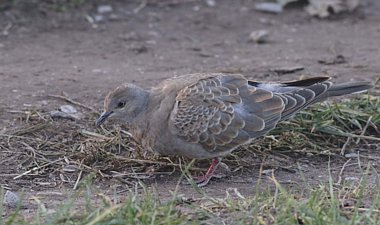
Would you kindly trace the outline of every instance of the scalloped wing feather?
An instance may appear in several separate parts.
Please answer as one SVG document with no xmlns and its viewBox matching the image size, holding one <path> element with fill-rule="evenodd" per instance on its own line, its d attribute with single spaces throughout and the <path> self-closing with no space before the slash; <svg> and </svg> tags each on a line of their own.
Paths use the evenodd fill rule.
<svg viewBox="0 0 380 225">
<path fill-rule="evenodd" d="M 200 144 L 206 150 L 210 152 L 219 152 L 230 151 L 256 137 L 255 132 L 273 129 L 266 126 L 266 120 L 273 120 L 274 116 L 276 121 L 280 119 L 281 113 L 284 108 L 284 103 L 280 97 L 274 96 L 272 92 L 249 86 L 247 79 L 240 75 L 219 75 L 202 79 L 197 82 L 182 89 L 177 96 L 174 110 L 171 118 L 176 134 L 188 142 Z"/>
<path fill-rule="evenodd" d="M 218 74 L 201 79 L 190 85 L 185 87 L 178 92 L 174 109 L 171 116 L 171 121 L 173 125 L 175 134 L 190 143 L 200 144 L 207 152 L 226 152 L 231 151 L 240 145 L 248 142 L 253 139 L 264 135 L 275 127 L 279 121 L 287 119 L 309 105 L 321 100 L 331 85 L 325 77 L 302 81 L 290 82 L 282 84 L 276 83 L 261 83 L 249 81 L 241 75 L 225 74 Z M 303 83 L 308 86 L 302 86 Z"/>
</svg>

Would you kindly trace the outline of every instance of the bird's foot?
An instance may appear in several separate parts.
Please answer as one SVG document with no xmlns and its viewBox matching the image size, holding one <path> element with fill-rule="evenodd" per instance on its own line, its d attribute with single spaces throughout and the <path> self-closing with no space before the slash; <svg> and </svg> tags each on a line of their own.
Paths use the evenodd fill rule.
<svg viewBox="0 0 380 225">
<path fill-rule="evenodd" d="M 206 174 L 198 177 L 193 178 L 193 180 L 197 185 L 199 187 L 203 187 L 207 185 L 211 179 L 212 178 L 216 178 L 220 179 L 227 176 L 226 173 L 227 175 L 230 171 L 227 165 L 223 163 L 222 163 L 220 158 L 214 158 Z M 223 171 L 219 172 L 221 171 L 216 172 L 218 168 L 219 171 L 220 169 Z"/>
<path fill-rule="evenodd" d="M 193 178 L 193 179 L 197 185 L 199 187 L 203 187 L 207 185 L 212 178 L 215 178 L 220 179 L 226 177 L 226 175 L 222 173 L 215 173 L 210 176 L 207 176 L 207 174 Z"/>
<path fill-rule="evenodd" d="M 219 173 L 215 173 L 210 176 L 203 175 L 199 176 L 196 176 L 184 181 L 183 184 L 192 185 L 190 184 L 194 183 L 199 187 L 203 187 L 207 185 L 212 178 L 221 179 L 228 176 L 227 175 L 226 173 L 221 173 L 217 172 Z"/>
</svg>

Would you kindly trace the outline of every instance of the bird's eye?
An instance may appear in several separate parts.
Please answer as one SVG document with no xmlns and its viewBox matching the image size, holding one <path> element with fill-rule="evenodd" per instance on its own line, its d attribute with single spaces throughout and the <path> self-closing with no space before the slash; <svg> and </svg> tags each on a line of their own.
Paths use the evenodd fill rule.
<svg viewBox="0 0 380 225">
<path fill-rule="evenodd" d="M 117 106 L 119 108 L 123 108 L 125 106 L 125 102 L 119 102 Z"/>
</svg>

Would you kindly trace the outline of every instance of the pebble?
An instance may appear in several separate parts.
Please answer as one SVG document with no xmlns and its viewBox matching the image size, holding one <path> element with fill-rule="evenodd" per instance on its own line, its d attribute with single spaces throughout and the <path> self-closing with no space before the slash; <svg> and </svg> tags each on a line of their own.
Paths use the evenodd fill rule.
<svg viewBox="0 0 380 225">
<path fill-rule="evenodd" d="M 65 112 L 63 113 L 73 114 L 77 113 L 77 111 L 73 106 L 69 105 L 62 105 L 59 107 L 60 111 Z"/>
<path fill-rule="evenodd" d="M 63 166 L 62 171 L 64 172 L 73 173 L 71 172 L 76 172 L 78 169 L 76 166 L 72 165 L 68 165 L 64 167 Z"/>
<path fill-rule="evenodd" d="M 97 14 L 93 16 L 94 23 L 95 22 L 101 22 L 105 20 L 105 17 L 104 16 L 100 14 Z"/>
<path fill-rule="evenodd" d="M 39 102 L 41 106 L 47 105 L 50 103 L 48 101 L 44 100 L 40 101 Z"/>
<path fill-rule="evenodd" d="M 283 10 L 283 6 L 281 4 L 275 3 L 263 2 L 265 3 L 259 3 L 255 4 L 255 10 L 265 12 L 271 13 L 275 13 L 277 14 L 282 12 Z"/>
<path fill-rule="evenodd" d="M 267 170 L 262 170 L 262 174 L 268 176 L 272 176 L 274 172 L 274 169 L 269 169 Z"/>
<path fill-rule="evenodd" d="M 206 0 L 206 4 L 210 7 L 215 7 L 216 5 L 216 4 L 215 0 Z"/>
<path fill-rule="evenodd" d="M 59 107 L 59 110 L 55 110 L 50 112 L 51 117 L 54 118 L 61 118 L 75 120 L 80 120 L 83 116 L 83 114 L 77 111 L 73 106 L 69 105 L 63 105 Z"/>
<path fill-rule="evenodd" d="M 104 73 L 104 71 L 100 69 L 93 69 L 92 72 L 95 73 Z"/>
<path fill-rule="evenodd" d="M 103 14 L 110 13 L 114 10 L 113 9 L 111 5 L 100 5 L 97 7 L 97 11 L 99 14 Z"/>
<path fill-rule="evenodd" d="M 197 5 L 193 7 L 193 11 L 199 11 L 200 10 L 200 6 Z"/>
<path fill-rule="evenodd" d="M 251 32 L 249 36 L 250 40 L 256 43 L 263 43 L 268 42 L 269 34 L 270 33 L 266 30 L 259 30 Z"/>
<path fill-rule="evenodd" d="M 16 208 L 19 203 L 20 203 L 20 199 L 16 193 L 15 195 L 15 193 L 8 190 L 5 193 L 3 201 L 3 204 L 12 208 Z"/>
<path fill-rule="evenodd" d="M 349 153 L 345 154 L 345 157 L 348 158 L 357 158 L 358 156 L 358 154 L 356 153 Z"/>
</svg>

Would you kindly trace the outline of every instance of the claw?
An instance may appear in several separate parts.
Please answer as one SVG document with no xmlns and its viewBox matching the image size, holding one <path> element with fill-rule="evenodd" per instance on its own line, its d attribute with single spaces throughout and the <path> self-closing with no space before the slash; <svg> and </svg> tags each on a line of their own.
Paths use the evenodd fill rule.
<svg viewBox="0 0 380 225">
<path fill-rule="evenodd" d="M 207 185 L 213 176 L 206 177 L 205 175 L 200 177 L 199 176 L 196 180 L 196 183 L 198 187 L 203 187 Z"/>
<path fill-rule="evenodd" d="M 221 162 L 221 158 L 214 158 L 208 170 L 205 175 L 202 176 L 197 178 L 196 181 L 197 186 L 199 187 L 203 187 L 207 185 L 212 177 L 215 177 L 215 171 L 220 163 Z"/>
</svg>

